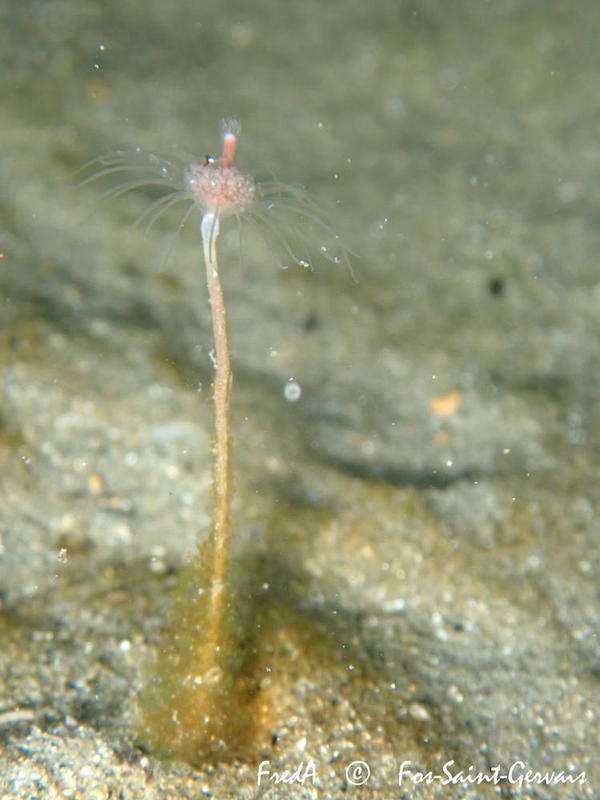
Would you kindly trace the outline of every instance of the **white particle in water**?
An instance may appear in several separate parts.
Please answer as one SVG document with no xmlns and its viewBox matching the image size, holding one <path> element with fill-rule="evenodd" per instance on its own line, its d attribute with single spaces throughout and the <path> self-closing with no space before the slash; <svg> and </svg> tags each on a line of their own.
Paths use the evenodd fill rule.
<svg viewBox="0 0 600 800">
<path fill-rule="evenodd" d="M 289 402 L 296 402 L 300 399 L 302 391 L 300 386 L 297 382 L 291 379 L 284 387 L 284 395 L 285 399 Z"/>
</svg>

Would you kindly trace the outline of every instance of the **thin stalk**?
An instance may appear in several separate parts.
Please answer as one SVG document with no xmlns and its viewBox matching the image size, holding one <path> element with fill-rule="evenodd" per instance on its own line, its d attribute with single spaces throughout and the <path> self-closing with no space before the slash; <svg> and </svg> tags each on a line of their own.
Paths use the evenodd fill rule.
<svg viewBox="0 0 600 800">
<path fill-rule="evenodd" d="M 201 229 L 214 341 L 214 359 L 215 371 L 213 389 L 215 420 L 214 501 L 214 522 L 210 537 L 209 557 L 213 561 L 209 571 L 211 579 L 207 619 L 208 627 L 206 635 L 207 641 L 215 643 L 215 649 L 223 642 L 226 606 L 226 576 L 230 537 L 229 509 L 230 501 L 230 463 L 229 408 L 232 379 L 228 342 L 226 312 L 223 294 L 219 276 L 216 246 L 219 230 L 219 216 L 212 212 L 206 212 L 202 217 Z"/>
<path fill-rule="evenodd" d="M 214 371 L 213 393 L 215 424 L 213 492 L 214 504 L 212 531 L 199 550 L 197 558 L 183 574 L 179 592 L 173 603 L 171 628 L 150 672 L 143 704 L 143 721 L 146 734 L 159 750 L 194 763 L 208 758 L 220 760 L 254 751 L 257 733 L 263 723 L 265 703 L 262 697 L 257 700 L 254 662 L 256 651 L 242 646 L 243 617 L 238 606 L 229 570 L 230 530 L 230 398 L 232 381 L 225 304 L 220 281 L 216 247 L 222 215 L 236 215 L 252 204 L 256 192 L 253 180 L 237 170 L 233 163 L 240 127 L 236 120 L 224 120 L 221 130 L 222 148 L 219 162 L 208 156 L 203 164 L 191 165 L 186 175 L 186 191 L 202 210 L 201 232 L 214 341 Z M 150 221 L 164 209 L 159 203 L 150 211 Z"/>
</svg>

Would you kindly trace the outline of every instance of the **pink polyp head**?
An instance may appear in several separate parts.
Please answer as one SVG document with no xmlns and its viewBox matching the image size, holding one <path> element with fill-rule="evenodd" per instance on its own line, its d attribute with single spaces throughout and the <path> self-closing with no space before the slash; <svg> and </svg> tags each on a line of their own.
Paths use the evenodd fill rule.
<svg viewBox="0 0 600 800">
<path fill-rule="evenodd" d="M 220 127 L 222 148 L 219 163 L 208 159 L 204 165 L 191 165 L 186 174 L 186 182 L 188 190 L 194 201 L 203 211 L 209 211 L 217 215 L 229 212 L 234 213 L 240 212 L 254 201 L 256 194 L 255 183 L 250 177 L 240 172 L 233 164 L 237 143 L 241 130 L 241 126 L 238 120 L 228 118 L 221 120 Z"/>
<path fill-rule="evenodd" d="M 204 211 L 208 210 L 218 214 L 230 212 L 235 213 L 240 212 L 254 201 L 256 193 L 255 185 L 252 179 L 239 171 L 236 167 L 219 164 L 208 163 L 204 165 L 192 165 L 188 170 L 186 177 L 188 189 L 194 201 Z"/>
</svg>

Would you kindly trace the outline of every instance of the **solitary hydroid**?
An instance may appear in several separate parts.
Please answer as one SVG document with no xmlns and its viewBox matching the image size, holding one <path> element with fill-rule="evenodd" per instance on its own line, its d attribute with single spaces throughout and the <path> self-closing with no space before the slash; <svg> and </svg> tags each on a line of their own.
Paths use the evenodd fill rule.
<svg viewBox="0 0 600 800">
<path fill-rule="evenodd" d="M 203 216 L 210 208 L 211 196 L 220 195 L 219 217 L 233 216 L 239 229 L 250 228 L 266 241 L 273 256 L 281 266 L 313 267 L 316 262 L 324 260 L 351 268 L 350 259 L 351 253 L 328 222 L 328 215 L 311 194 L 302 186 L 283 183 L 272 177 L 255 179 L 238 171 L 234 165 L 224 166 L 223 159 L 234 158 L 241 129 L 238 120 L 226 119 L 221 122 L 222 142 L 233 149 L 222 153 L 220 159 L 210 154 L 195 162 L 175 148 L 171 153 L 146 153 L 139 148 L 133 151 L 117 151 L 97 158 L 80 168 L 84 177 L 80 184 L 97 183 L 106 184 L 100 196 L 104 199 L 113 199 L 140 189 L 152 198 L 136 219 L 136 223 L 147 233 L 160 218 L 179 206 L 184 208 L 179 220 L 178 231 L 199 208 Z M 229 186 L 219 185 L 224 175 L 228 178 Z"/>
<path fill-rule="evenodd" d="M 143 707 L 146 731 L 156 744 L 171 753 L 192 760 L 209 757 L 222 757 L 238 750 L 239 743 L 248 741 L 247 729 L 251 723 L 235 632 L 235 598 L 228 572 L 230 545 L 230 395 L 232 380 L 225 304 L 220 279 L 216 247 L 222 219 L 229 214 L 239 214 L 254 201 L 256 190 L 254 181 L 233 165 L 240 129 L 238 121 L 225 119 L 221 124 L 221 155 L 219 159 L 209 156 L 200 164 L 192 164 L 185 173 L 186 189 L 202 213 L 200 226 L 213 330 L 215 370 L 213 388 L 215 429 L 213 490 L 214 498 L 213 523 L 208 539 L 202 546 L 188 577 L 188 586 L 176 605 L 174 625 L 156 663 L 156 673 L 149 678 Z"/>
<path fill-rule="evenodd" d="M 180 228 L 195 208 L 201 211 L 200 229 L 211 314 L 214 349 L 214 379 L 213 384 L 214 424 L 213 523 L 208 538 L 202 543 L 192 564 L 185 571 L 171 611 L 170 626 L 154 660 L 146 669 L 141 696 L 141 716 L 144 741 L 163 752 L 192 762 L 245 755 L 256 743 L 254 734 L 260 727 L 261 710 L 251 663 L 256 654 L 242 646 L 244 631 L 231 578 L 229 560 L 231 537 L 229 512 L 231 489 L 230 432 L 230 399 L 232 383 L 226 311 L 220 277 L 217 248 L 222 223 L 227 217 L 257 225 L 280 249 L 285 259 L 310 267 L 312 250 L 336 262 L 348 261 L 348 253 L 325 221 L 318 206 L 303 189 L 283 186 L 274 181 L 257 182 L 234 165 L 241 129 L 238 120 L 226 119 L 221 122 L 221 156 L 207 156 L 176 174 L 172 161 L 149 156 L 132 160 L 129 155 L 118 153 L 100 159 L 100 168 L 83 181 L 126 177 L 104 193 L 108 198 L 141 188 L 155 188 L 159 194 L 140 219 L 150 227 L 161 214 L 183 201 L 189 204 Z"/>
</svg>

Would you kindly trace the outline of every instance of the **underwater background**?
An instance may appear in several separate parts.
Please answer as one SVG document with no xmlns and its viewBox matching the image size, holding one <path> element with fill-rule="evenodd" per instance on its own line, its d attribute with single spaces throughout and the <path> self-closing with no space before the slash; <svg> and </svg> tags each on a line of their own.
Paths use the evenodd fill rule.
<svg viewBox="0 0 600 800">
<path fill-rule="evenodd" d="M 600 15 L 594 2 L 483 0 L 277 3 L 272 0 L 83 0 L 24 0 L 1 3 L 0 248 L 0 795 L 4 798 L 148 798 L 355 797 L 497 797 L 499 785 L 398 782 L 400 763 L 439 773 L 444 762 L 483 773 L 521 761 L 531 770 L 586 774 L 585 784 L 536 787 L 506 779 L 499 787 L 508 797 L 598 797 L 600 782 L 599 502 L 600 172 Z M 285 248 L 286 228 L 224 226 L 220 254 L 233 357 L 234 523 L 236 576 L 250 619 L 266 619 L 261 751 L 255 760 L 213 765 L 162 759 L 140 739 L 136 700 L 143 665 L 158 643 L 179 575 L 211 523 L 211 331 L 196 213 L 179 232 L 181 213 L 165 213 L 146 231 L 137 222 L 157 196 L 145 186 L 104 202 L 102 185 L 81 185 L 81 165 L 115 151 L 186 162 L 218 151 L 218 120 L 233 115 L 242 121 L 238 165 L 253 176 L 305 186 L 351 258 L 351 267 L 325 259 L 307 224 L 310 266 L 293 264 Z M 257 762 L 264 758 L 278 771 L 315 761 L 318 783 L 257 786 Z M 370 766 L 364 785 L 348 766 L 359 760 Z"/>
</svg>

